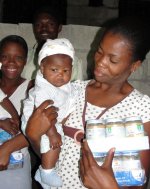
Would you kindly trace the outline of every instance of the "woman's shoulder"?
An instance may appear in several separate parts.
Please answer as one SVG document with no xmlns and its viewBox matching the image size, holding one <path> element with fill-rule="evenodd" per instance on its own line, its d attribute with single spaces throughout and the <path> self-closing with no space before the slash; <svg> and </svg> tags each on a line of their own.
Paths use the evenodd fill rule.
<svg viewBox="0 0 150 189">
<path fill-rule="evenodd" d="M 131 92 L 132 96 L 134 96 L 135 99 L 143 100 L 150 101 L 150 97 L 146 94 L 143 93 L 136 89 L 134 89 L 132 93 Z"/>
<path fill-rule="evenodd" d="M 130 104 L 132 104 L 132 106 L 135 106 L 140 109 L 140 108 L 144 108 L 148 106 L 150 107 L 150 97 L 148 95 L 144 94 L 138 90 L 136 89 L 134 89 L 127 98 L 125 98 L 123 102 L 127 103 L 128 102 Z"/>
<path fill-rule="evenodd" d="M 84 88 L 82 89 L 86 88 L 86 87 L 90 81 L 91 80 L 87 80 L 83 81 L 81 80 L 77 80 L 70 83 L 75 87 L 82 88 Z"/>
</svg>

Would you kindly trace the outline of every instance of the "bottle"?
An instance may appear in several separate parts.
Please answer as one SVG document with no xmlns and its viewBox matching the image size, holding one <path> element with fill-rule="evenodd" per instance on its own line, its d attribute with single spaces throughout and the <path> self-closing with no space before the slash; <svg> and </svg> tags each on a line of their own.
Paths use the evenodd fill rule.
<svg viewBox="0 0 150 189">
<path fill-rule="evenodd" d="M 144 136 L 144 127 L 141 119 L 142 118 L 133 116 L 131 117 L 127 117 L 125 120 L 125 129 L 126 137 L 133 137 Z"/>
<path fill-rule="evenodd" d="M 106 136 L 105 130 L 105 126 L 103 122 L 103 121 L 96 119 L 94 120 L 88 120 L 86 123 L 86 136 L 87 140 L 98 139 L 107 137 Z"/>
<path fill-rule="evenodd" d="M 123 152 L 123 157 L 122 155 L 123 163 L 123 169 L 126 170 L 127 168 L 127 171 L 130 167 L 131 171 L 133 169 L 141 169 L 141 165 L 140 158 L 138 151 L 125 151 L 127 152 Z"/>
<path fill-rule="evenodd" d="M 146 181 L 145 171 L 142 166 L 140 159 L 139 152 L 137 151 L 127 151 L 123 153 L 122 157 L 123 173 L 122 175 L 124 179 L 122 180 L 124 181 L 123 184 L 125 186 L 139 186 L 143 185 Z"/>
<path fill-rule="evenodd" d="M 116 152 L 114 155 L 113 162 L 112 163 L 112 167 L 114 172 L 119 171 L 123 170 L 122 169 L 122 153 L 120 152 Z"/>
<path fill-rule="evenodd" d="M 125 137 L 125 129 L 123 121 L 121 118 L 109 118 L 105 120 L 106 128 L 106 137 Z"/>
<path fill-rule="evenodd" d="M 101 152 L 99 147 L 98 147 L 102 142 L 103 138 L 104 140 L 106 136 L 105 131 L 105 126 L 102 120 L 94 119 L 96 120 L 88 120 L 86 123 L 86 138 L 89 146 L 93 154 L 94 158 L 96 158 L 98 162 L 102 162 L 103 161 L 97 159 L 100 158 L 100 159 L 102 158 L 100 154 L 104 152 Z"/>
</svg>

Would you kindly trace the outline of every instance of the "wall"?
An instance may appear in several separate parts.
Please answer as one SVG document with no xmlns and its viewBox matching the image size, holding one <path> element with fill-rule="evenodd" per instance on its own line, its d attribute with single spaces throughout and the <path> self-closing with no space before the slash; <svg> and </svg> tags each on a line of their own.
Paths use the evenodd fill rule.
<svg viewBox="0 0 150 189">
<path fill-rule="evenodd" d="M 77 25 L 64 25 L 63 28 L 62 32 L 60 33 L 59 37 L 65 37 L 69 39 L 75 47 L 76 53 L 77 56 L 82 59 L 83 63 L 84 77 L 87 78 L 87 67 L 90 69 L 93 58 L 94 53 L 98 45 L 100 36 L 102 32 L 102 28 L 98 27 L 89 26 Z M 1 22 L 0 27 L 0 39 L 7 35 L 12 34 L 17 34 L 23 37 L 24 37 L 28 44 L 29 49 L 32 48 L 36 41 L 35 40 L 34 35 L 32 31 L 32 25 L 30 24 L 26 24 L 22 23 L 17 25 L 18 24 L 2 24 Z M 136 88 L 149 95 L 150 95 L 150 53 L 147 53 L 147 58 L 144 62 L 140 69 L 133 73 L 129 80 Z"/>
</svg>

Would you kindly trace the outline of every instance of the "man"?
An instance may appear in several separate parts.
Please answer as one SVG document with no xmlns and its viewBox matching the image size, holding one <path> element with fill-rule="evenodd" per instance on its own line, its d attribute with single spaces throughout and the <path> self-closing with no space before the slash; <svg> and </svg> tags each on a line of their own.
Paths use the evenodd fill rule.
<svg viewBox="0 0 150 189">
<path fill-rule="evenodd" d="M 33 31 L 37 42 L 33 47 L 31 51 L 29 51 L 27 64 L 26 65 L 24 68 L 22 75 L 24 77 L 28 79 L 34 79 L 36 75 L 38 68 L 37 60 L 38 54 L 42 46 L 46 41 L 48 39 L 56 39 L 58 36 L 59 32 L 61 32 L 62 26 L 60 16 L 60 12 L 56 11 L 53 7 L 44 7 L 40 9 L 39 9 L 34 16 L 33 21 Z M 75 57 L 71 80 L 73 81 L 78 79 L 83 80 L 82 65 L 82 61 L 76 57 Z"/>
</svg>

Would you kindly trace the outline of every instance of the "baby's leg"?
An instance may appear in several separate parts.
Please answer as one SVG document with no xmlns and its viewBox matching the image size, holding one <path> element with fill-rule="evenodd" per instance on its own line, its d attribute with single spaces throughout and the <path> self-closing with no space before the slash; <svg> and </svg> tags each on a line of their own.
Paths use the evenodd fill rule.
<svg viewBox="0 0 150 189">
<path fill-rule="evenodd" d="M 62 181 L 60 177 L 57 173 L 55 169 L 55 166 L 58 159 L 59 158 L 60 148 L 58 148 L 54 150 L 52 149 L 47 152 L 48 153 L 43 153 L 41 157 L 41 162 L 42 160 L 41 166 L 39 168 L 41 177 L 41 181 L 46 184 L 50 186 L 53 186 L 58 187 L 62 186 Z"/>
<path fill-rule="evenodd" d="M 50 169 L 54 168 L 59 157 L 60 150 L 62 149 L 58 148 L 55 148 L 57 149 L 52 150 L 54 149 L 50 149 L 48 152 L 44 153 L 41 154 L 41 162 L 42 168 L 46 170 L 46 169 Z"/>
<path fill-rule="evenodd" d="M 48 135 L 42 135 L 41 140 L 41 164 L 42 164 L 37 171 L 35 176 L 35 180 L 39 182 L 42 186 L 45 185 L 49 186 L 60 187 L 62 185 L 62 181 L 61 179 L 55 170 L 55 165 L 59 157 L 60 149 L 61 148 L 56 148 L 55 150 L 51 149 L 50 148 L 50 142 L 48 137 L 46 136 Z"/>
</svg>

